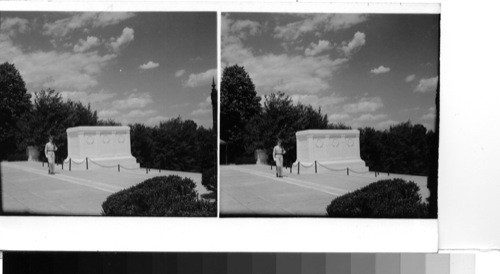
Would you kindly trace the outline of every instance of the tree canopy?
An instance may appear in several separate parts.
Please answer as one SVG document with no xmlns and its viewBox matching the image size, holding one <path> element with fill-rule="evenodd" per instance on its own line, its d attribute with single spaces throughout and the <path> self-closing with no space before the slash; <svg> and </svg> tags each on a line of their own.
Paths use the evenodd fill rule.
<svg viewBox="0 0 500 274">
<path fill-rule="evenodd" d="M 264 96 L 264 105 L 260 114 L 253 117 L 247 125 L 247 130 L 248 134 L 245 140 L 246 148 L 246 153 L 253 155 L 254 149 L 265 149 L 268 155 L 268 159 L 272 159 L 272 149 L 276 144 L 278 138 L 282 140 L 282 144 L 287 152 L 284 158 L 285 165 L 288 165 L 295 161 L 296 149 L 296 141 L 295 132 L 308 129 L 326 129 L 328 126 L 328 120 L 326 116 L 321 113 L 321 109 L 314 109 L 312 106 L 299 103 L 295 105 L 290 97 L 281 92 Z"/>
<path fill-rule="evenodd" d="M 31 95 L 27 91 L 24 80 L 22 78 L 19 72 L 14 65 L 6 62 L 0 65 L 0 160 L 5 159 L 7 155 L 15 152 L 17 147 L 16 140 L 21 131 L 18 124 L 24 114 L 30 111 L 31 105 L 30 99 Z"/>
<path fill-rule="evenodd" d="M 130 125 L 131 129 L 131 147 L 132 153 L 142 165 L 152 168 L 163 168 L 161 169 L 201 172 L 214 166 L 215 152 L 215 135 L 212 129 L 206 129 L 203 127 L 198 127 L 192 120 L 182 120 L 179 116 L 177 118 L 162 122 L 158 126 L 152 127 L 146 126 L 142 124 L 136 124 Z"/>
<path fill-rule="evenodd" d="M 243 140 L 246 134 L 246 126 L 252 117 L 260 112 L 260 98 L 255 90 L 255 87 L 250 77 L 243 67 L 235 65 L 224 68 L 221 84 L 220 124 L 220 137 L 228 143 L 228 149 L 230 155 L 240 155 L 245 153 L 245 149 L 243 144 Z"/>
</svg>

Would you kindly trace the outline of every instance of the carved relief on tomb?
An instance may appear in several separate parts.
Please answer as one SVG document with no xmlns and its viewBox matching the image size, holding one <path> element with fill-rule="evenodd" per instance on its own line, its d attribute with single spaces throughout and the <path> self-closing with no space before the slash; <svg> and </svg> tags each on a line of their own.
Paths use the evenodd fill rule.
<svg viewBox="0 0 500 274">
<path fill-rule="evenodd" d="M 121 143 L 123 143 L 125 140 L 124 134 L 117 134 L 118 138 L 118 142 Z"/>
<path fill-rule="evenodd" d="M 100 135 L 102 136 L 102 141 L 104 144 L 108 144 L 110 142 L 110 138 L 109 134 Z"/>
<path fill-rule="evenodd" d="M 323 138 L 313 138 L 315 146 L 317 147 L 315 148 L 323 148 L 324 144 Z"/>
<path fill-rule="evenodd" d="M 95 140 L 94 135 L 84 135 L 86 136 L 85 140 L 86 139 L 87 144 L 93 144 Z"/>
<path fill-rule="evenodd" d="M 347 140 L 347 144 L 349 147 L 353 147 L 354 145 L 354 143 L 353 138 L 348 138 Z"/>
<path fill-rule="evenodd" d="M 338 138 L 332 138 L 331 141 L 331 146 L 335 148 L 339 146 L 340 144 L 340 140 L 342 139 Z"/>
</svg>

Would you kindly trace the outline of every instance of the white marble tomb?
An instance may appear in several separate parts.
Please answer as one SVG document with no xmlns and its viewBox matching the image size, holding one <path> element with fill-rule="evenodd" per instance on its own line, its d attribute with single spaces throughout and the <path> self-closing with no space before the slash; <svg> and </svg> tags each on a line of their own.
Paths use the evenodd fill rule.
<svg viewBox="0 0 500 274">
<path fill-rule="evenodd" d="M 318 164 L 318 173 L 331 172 L 319 165 L 320 164 L 332 169 L 343 169 L 348 168 L 354 171 L 361 172 L 369 171 L 365 163 L 360 157 L 360 151 L 359 130 L 306 130 L 296 132 L 297 159 L 294 165 L 299 162 L 304 165 L 308 166 L 317 161 Z M 300 173 L 314 173 L 314 166 L 311 168 L 303 168 L 301 165 Z"/>
<path fill-rule="evenodd" d="M 139 165 L 131 153 L 130 132 L 130 127 L 126 126 L 84 126 L 80 127 L 67 128 L 68 157 L 65 161 L 66 165 L 72 158 L 72 169 L 86 169 L 85 160 L 88 156 L 89 162 L 89 169 L 102 168 L 98 165 L 109 166 L 120 165 L 127 168 L 138 168 Z"/>
</svg>

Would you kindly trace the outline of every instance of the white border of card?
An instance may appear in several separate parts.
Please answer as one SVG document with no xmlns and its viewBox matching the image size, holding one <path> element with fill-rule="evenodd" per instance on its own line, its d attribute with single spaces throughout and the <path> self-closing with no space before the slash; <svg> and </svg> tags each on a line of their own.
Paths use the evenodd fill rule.
<svg viewBox="0 0 500 274">
<path fill-rule="evenodd" d="M 410 219 L 401 220 L 391 219 L 341 219 L 319 218 L 142 218 L 69 217 L 0 217 L 0 250 L 65 250 L 98 251 L 179 251 L 277 252 L 436 252 L 438 248 L 438 220 Z M 358 3 L 354 4 L 308 3 L 277 3 L 235 2 L 231 3 L 213 2 L 162 2 L 158 1 L 142 2 L 38 2 L 0 2 L 0 10 L 73 11 L 173 11 L 254 12 L 379 13 L 423 13 L 440 14 L 440 4 L 400 4 Z M 220 25 L 220 12 L 217 20 Z"/>
</svg>

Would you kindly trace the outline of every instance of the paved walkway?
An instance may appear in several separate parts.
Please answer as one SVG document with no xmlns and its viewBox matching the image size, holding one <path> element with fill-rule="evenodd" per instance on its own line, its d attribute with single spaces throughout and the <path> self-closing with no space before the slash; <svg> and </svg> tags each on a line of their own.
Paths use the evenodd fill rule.
<svg viewBox="0 0 500 274">
<path fill-rule="evenodd" d="M 284 170 L 284 178 L 276 178 L 274 169 L 270 170 L 270 166 L 248 165 L 220 166 L 220 216 L 326 216 L 326 208 L 334 198 L 355 190 L 382 179 L 402 178 L 414 182 L 420 186 L 420 192 L 424 200 L 430 195 L 426 185 L 426 177 L 420 176 L 380 174 L 376 179 L 374 173 L 362 174 L 352 174 L 348 176 L 343 172 L 335 172 L 320 174 L 304 174 L 298 175 Z"/>
<path fill-rule="evenodd" d="M 177 175 L 190 178 L 197 184 L 196 189 L 200 195 L 208 192 L 201 184 L 201 174 L 185 172 L 152 170 L 148 175 L 144 169 L 130 171 L 122 169 L 120 173 L 115 169 L 102 169 L 74 171 L 61 170 L 61 166 L 57 166 L 55 175 L 48 175 L 46 164 L 43 168 L 40 162 L 1 162 L 1 184 L 3 211 L 8 214 L 37 214 L 60 215 L 100 215 L 102 210 L 101 206 L 107 197 L 113 193 L 132 186 L 152 177 L 170 175 Z"/>
</svg>

